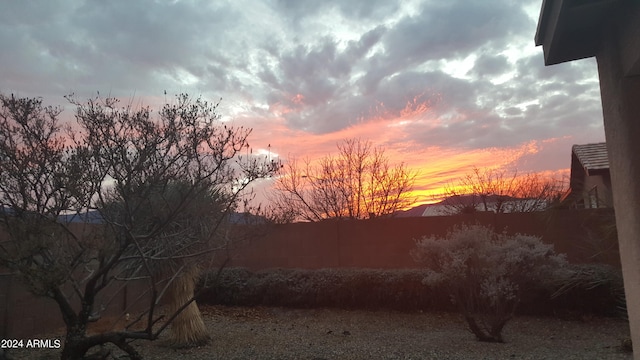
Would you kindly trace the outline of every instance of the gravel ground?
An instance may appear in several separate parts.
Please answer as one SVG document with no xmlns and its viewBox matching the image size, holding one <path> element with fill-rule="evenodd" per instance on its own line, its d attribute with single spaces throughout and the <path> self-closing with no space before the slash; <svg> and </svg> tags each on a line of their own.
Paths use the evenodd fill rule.
<svg viewBox="0 0 640 360">
<path fill-rule="evenodd" d="M 213 339 L 209 345 L 190 349 L 173 349 L 166 346 L 163 341 L 133 343 L 146 359 L 174 359 L 189 360 L 212 359 L 306 359 L 310 360 L 333 359 L 596 359 L 632 359 L 632 354 L 621 350 L 621 340 L 629 337 L 628 322 L 609 318 L 594 318 L 572 321 L 534 317 L 516 317 L 504 329 L 505 344 L 479 343 L 466 328 L 459 315 L 448 313 L 407 313 L 387 311 L 356 311 L 329 309 L 242 308 L 237 307 L 203 306 L 202 310 Z M 60 352 L 40 350 L 13 350 L 9 355 L 15 359 L 49 359 L 58 357 Z"/>
</svg>

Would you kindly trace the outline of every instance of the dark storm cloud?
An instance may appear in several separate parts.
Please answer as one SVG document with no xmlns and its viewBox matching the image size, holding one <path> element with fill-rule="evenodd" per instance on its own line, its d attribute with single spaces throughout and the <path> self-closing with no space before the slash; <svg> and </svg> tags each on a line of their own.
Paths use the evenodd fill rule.
<svg viewBox="0 0 640 360">
<path fill-rule="evenodd" d="M 459 79 L 439 71 L 408 73 L 396 76 L 388 81 L 381 82 L 380 87 L 388 90 L 385 99 L 395 99 L 392 94 L 401 92 L 401 88 L 410 92 L 422 88 L 429 88 L 438 93 L 438 100 L 430 103 L 431 111 L 423 115 L 421 120 L 406 126 L 408 138 L 418 145 L 453 146 L 458 148 L 477 149 L 495 146 L 510 147 L 535 139 L 543 139 L 565 136 L 580 138 L 594 137 L 594 131 L 600 130 L 601 116 L 598 91 L 593 85 L 593 80 L 585 80 L 583 75 L 589 66 L 594 66 L 593 61 L 585 61 L 581 63 L 558 65 L 559 70 L 547 72 L 535 66 L 536 57 L 524 58 L 513 66 L 505 66 L 504 59 L 498 59 L 497 66 L 491 65 L 489 71 L 478 71 L 478 61 L 472 72 L 481 75 L 466 79 Z M 515 71 L 512 78 L 500 83 L 493 83 L 484 75 Z M 492 70 L 506 68 L 503 72 Z"/>
<path fill-rule="evenodd" d="M 426 93 L 447 94 L 443 98 L 446 103 L 465 111 L 486 112 L 468 103 L 473 97 L 468 97 L 468 92 L 479 92 L 471 87 L 482 83 L 461 84 L 459 80 L 449 77 L 433 79 L 421 77 L 420 67 L 437 67 L 440 61 L 454 60 L 463 58 L 475 52 L 486 53 L 498 53 L 515 37 L 530 36 L 529 30 L 535 25 L 515 1 L 492 2 L 475 1 L 471 2 L 424 2 L 417 14 L 402 17 L 391 27 L 379 27 L 363 36 L 359 41 L 369 43 L 363 48 L 371 52 L 360 51 L 354 56 L 346 55 L 355 52 L 352 44 L 342 48 L 327 38 L 308 44 L 300 45 L 290 53 L 282 53 L 279 58 L 280 74 L 265 71 L 262 76 L 272 84 L 279 80 L 279 96 L 270 95 L 270 101 L 286 104 L 295 110 L 285 115 L 291 126 L 313 132 L 330 132 L 352 124 L 358 119 L 369 114 L 379 103 L 384 103 L 385 109 L 391 113 L 399 113 L 410 99 Z M 480 55 L 472 74 L 499 75 L 512 70 L 505 57 L 500 55 Z M 319 4 L 302 14 L 302 4 L 298 3 L 287 11 L 304 17 L 302 21 L 321 9 Z M 293 104 L 285 98 L 302 94 L 305 100 L 304 104 Z M 457 88 L 461 91 L 447 91 L 451 87 Z M 333 115 L 331 119 L 326 119 L 327 114 Z"/>
<path fill-rule="evenodd" d="M 92 45 L 112 60 L 129 62 L 141 67 L 148 66 L 155 68 L 169 67 L 189 61 L 192 55 L 197 57 L 214 55 L 216 48 L 207 41 L 208 37 L 198 36 L 197 34 L 208 35 L 232 25 L 234 20 L 239 15 L 228 9 L 221 10 L 201 4 L 194 6 L 184 2 L 168 3 L 159 2 L 150 8 L 146 2 L 115 1 L 86 3 L 76 11 L 71 19 L 82 29 L 85 37 L 93 40 Z"/>
<path fill-rule="evenodd" d="M 281 104 L 295 111 L 285 115 L 292 126 L 305 130 L 321 132 L 334 131 L 352 124 L 362 116 L 369 106 L 375 105 L 375 103 L 367 103 L 361 99 L 359 94 L 353 92 L 352 73 L 360 67 L 367 54 L 378 41 L 386 29 L 382 27 L 377 27 L 364 34 L 356 41 L 349 41 L 343 49 L 339 51 L 338 44 L 334 39 L 324 38 L 316 46 L 300 45 L 280 55 L 276 69 L 264 69 L 259 75 L 271 91 L 268 97 L 270 104 Z"/>
<path fill-rule="evenodd" d="M 363 82 L 369 93 L 383 77 L 391 75 L 408 67 L 413 67 L 435 60 L 464 58 L 475 51 L 494 48 L 501 49 L 515 35 L 523 35 L 531 25 L 531 21 L 519 7 L 510 2 L 497 2 L 478 1 L 460 2 L 431 2 L 424 4 L 421 12 L 416 16 L 404 18 L 384 36 L 384 54 L 372 64 L 375 68 Z"/>
<path fill-rule="evenodd" d="M 544 122 L 554 130 L 561 132 L 582 130 L 572 126 L 576 118 L 585 126 L 601 126 L 602 119 L 599 88 L 595 74 L 596 63 L 594 59 L 588 59 L 570 63 L 561 64 L 552 68 L 535 65 L 540 60 L 532 57 L 523 59 L 517 63 L 518 76 L 514 80 L 514 87 L 521 97 L 538 98 L 540 107 L 532 109 L 539 112 L 531 115 L 535 115 L 534 119 L 539 122 Z M 595 75 L 593 77 L 585 78 L 584 73 Z"/>
<path fill-rule="evenodd" d="M 241 54 L 232 55 L 235 51 L 226 52 L 230 40 L 215 36 L 234 28 L 242 13 L 226 7 L 216 7 L 207 2 L 156 2 L 151 5 L 146 2 L 115 1 L 101 2 L 24 2 L 24 7 L 7 2 L 0 6 L 0 12 L 12 21 L 3 21 L 0 40 L 5 47 L 21 49 L 3 60 L 8 80 L 7 88 L 22 87 L 24 82 L 30 83 L 33 91 L 39 90 L 42 95 L 64 91 L 90 92 L 110 90 L 124 97 L 136 91 L 157 96 L 165 89 L 176 92 L 188 85 L 188 77 L 205 83 L 214 83 L 222 90 L 238 87 L 238 83 L 231 72 L 223 72 L 222 69 L 241 69 L 247 66 Z M 48 77 L 49 81 L 41 81 Z"/>
<path fill-rule="evenodd" d="M 578 139 L 592 139 L 602 132 L 598 87 L 593 83 L 594 61 L 587 61 L 544 67 L 541 52 L 534 49 L 536 17 L 526 13 L 522 5 L 538 5 L 539 0 L 443 1 L 396 2 L 383 0 L 331 1 L 216 2 L 204 1 L 125 1 L 83 2 L 60 0 L 56 1 L 10 1 L 0 2 L 0 77 L 4 91 L 21 91 L 24 95 L 61 96 L 72 91 L 87 96 L 99 91 L 117 96 L 149 96 L 186 91 L 224 98 L 223 105 L 247 118 L 252 116 L 282 119 L 289 128 L 319 134 L 331 133 L 371 121 L 391 121 L 418 100 L 431 108 L 406 125 L 407 137 L 418 146 L 440 145 L 473 148 L 516 145 L 534 138 L 574 136 Z"/>
<path fill-rule="evenodd" d="M 438 1 L 425 3 L 419 15 L 404 19 L 385 39 L 387 55 L 413 62 L 421 62 L 432 59 L 454 58 L 458 56 L 465 55 L 488 44 L 499 48 L 514 35 L 520 35 L 529 28 L 531 21 L 516 2 L 504 1 Z"/>
<path fill-rule="evenodd" d="M 482 106 L 477 104 L 478 97 L 485 93 L 492 85 L 488 82 L 483 80 L 471 81 L 458 79 L 439 71 L 424 73 L 409 73 L 397 76 L 381 84 L 380 88 L 384 88 L 393 93 L 395 88 L 399 91 L 406 85 L 415 92 L 419 89 L 432 89 L 432 94 L 437 91 L 437 100 L 430 102 L 430 110 L 415 122 L 407 126 L 408 138 L 420 144 L 438 146 L 451 146 L 467 148 L 481 148 L 503 136 L 504 131 L 501 127 L 503 121 L 490 106 Z M 402 99 L 396 104 L 396 112 L 400 110 Z"/>
<path fill-rule="evenodd" d="M 74 13 L 73 19 L 82 30 L 83 36 L 87 39 L 92 39 L 91 46 L 105 60 L 101 63 L 121 64 L 128 70 L 129 74 L 116 74 L 120 79 L 131 75 L 135 80 L 136 74 L 144 74 L 157 82 L 161 87 L 162 77 L 167 77 L 180 83 L 183 76 L 190 76 L 202 82 L 216 84 L 218 91 L 231 90 L 237 86 L 232 72 L 224 70 L 246 69 L 247 63 L 223 35 L 227 31 L 234 31 L 238 21 L 242 16 L 239 11 L 225 7 L 217 7 L 209 2 L 159 2 L 151 6 L 144 2 L 115 2 L 86 3 Z"/>
<path fill-rule="evenodd" d="M 280 0 L 276 0 L 276 7 L 279 12 L 286 14 L 291 21 L 299 24 L 307 18 L 316 16 L 321 13 L 336 9 L 342 15 L 347 18 L 360 21 L 365 20 L 380 20 L 396 12 L 399 7 L 399 3 L 394 1 L 382 0 L 356 0 L 346 1 L 340 0 L 318 1 Z"/>
<path fill-rule="evenodd" d="M 498 75 L 503 74 L 511 70 L 511 66 L 508 62 L 507 58 L 502 55 L 498 55 L 482 54 L 475 62 L 473 69 L 471 70 L 471 74 L 477 76 L 485 76 Z"/>
</svg>

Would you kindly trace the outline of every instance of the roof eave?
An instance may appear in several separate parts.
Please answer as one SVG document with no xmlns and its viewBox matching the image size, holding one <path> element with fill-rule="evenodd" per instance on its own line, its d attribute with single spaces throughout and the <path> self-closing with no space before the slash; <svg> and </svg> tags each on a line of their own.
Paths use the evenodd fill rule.
<svg viewBox="0 0 640 360">
<path fill-rule="evenodd" d="M 625 0 L 544 0 L 542 5 L 535 37 L 535 46 L 543 46 L 545 64 L 550 65 L 595 56 L 600 44 L 601 34 L 601 26 L 614 5 Z"/>
</svg>

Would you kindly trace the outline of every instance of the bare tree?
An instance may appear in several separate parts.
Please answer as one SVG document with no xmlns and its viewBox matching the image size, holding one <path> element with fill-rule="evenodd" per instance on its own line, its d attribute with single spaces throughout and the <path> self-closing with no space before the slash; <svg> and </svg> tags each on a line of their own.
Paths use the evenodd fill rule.
<svg viewBox="0 0 640 360">
<path fill-rule="evenodd" d="M 265 159 L 240 157 L 239 153 L 246 145 L 250 129 L 229 127 L 219 122 L 213 105 L 181 95 L 171 104 L 165 105 L 154 119 L 149 108 L 118 107 L 116 99 L 92 99 L 84 103 L 68 98 L 76 107 L 76 127 L 68 126 L 64 133 L 58 122 L 60 109 L 42 106 L 41 99 L 24 99 L 0 95 L 0 227 L 6 234 L 6 240 L 0 241 L 0 264 L 14 270 L 30 287 L 34 293 L 51 298 L 57 303 L 67 328 L 62 359 L 81 359 L 94 346 L 111 342 L 134 359 L 141 358 L 129 342 L 136 339 L 155 340 L 171 323 L 175 323 L 173 334 L 176 345 L 200 344 L 208 336 L 198 324 L 199 313 L 194 306 L 193 286 L 199 263 L 209 258 L 228 241 L 223 230 L 226 214 L 235 209 L 245 188 L 256 179 L 269 176 L 276 168 Z M 147 290 L 145 310 L 123 329 L 88 335 L 88 322 L 99 320 L 105 303 L 96 303 L 99 295 L 133 279 L 144 282 Z M 103 224 L 99 226 L 79 225 L 65 220 L 70 213 L 77 218 L 88 217 L 91 210 L 97 211 Z M 163 311 L 157 306 L 170 294 L 169 311 Z"/>
<path fill-rule="evenodd" d="M 403 164 L 392 166 L 381 148 L 372 147 L 371 142 L 355 139 L 349 139 L 338 144 L 338 156 L 326 156 L 314 164 L 308 161 L 301 165 L 295 159 L 285 166 L 284 175 L 279 178 L 276 187 L 276 192 L 273 200 L 274 206 L 282 214 L 281 218 L 290 220 L 299 219 L 314 221 L 330 218 L 362 219 L 390 215 L 414 202 L 408 193 L 412 188 L 416 174 Z"/>
<path fill-rule="evenodd" d="M 562 182 L 554 179 L 547 179 L 535 173 L 528 173 L 521 176 L 518 172 L 508 173 L 503 170 L 474 168 L 472 173 L 467 174 L 456 182 L 445 187 L 442 195 L 447 214 L 468 213 L 478 211 L 489 211 L 497 213 L 514 212 L 528 212 L 544 210 L 562 194 L 563 189 Z"/>
</svg>

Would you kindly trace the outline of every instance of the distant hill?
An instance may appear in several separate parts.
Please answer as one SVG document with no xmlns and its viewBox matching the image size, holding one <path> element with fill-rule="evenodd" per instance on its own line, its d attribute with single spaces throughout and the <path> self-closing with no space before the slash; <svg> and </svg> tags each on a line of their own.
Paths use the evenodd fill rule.
<svg viewBox="0 0 640 360">
<path fill-rule="evenodd" d="M 91 211 L 80 213 L 62 215 L 58 216 L 58 220 L 63 223 L 81 223 L 98 224 L 103 223 L 103 219 L 100 213 L 96 210 L 89 210 Z"/>
<path fill-rule="evenodd" d="M 101 214 L 96 210 L 91 210 L 86 212 L 58 215 L 58 221 L 62 223 L 77 223 L 100 224 L 104 222 Z M 250 224 L 261 224 L 267 222 L 264 217 L 246 213 L 232 212 L 229 217 L 230 223 L 243 225 Z M 0 208 L 0 212 L 9 214 L 13 214 L 13 209 L 3 206 Z"/>
<path fill-rule="evenodd" d="M 81 223 L 81 222 L 93 224 L 98 224 L 103 222 L 103 218 L 97 210 L 93 210 L 88 212 L 77 214 L 62 215 L 58 218 L 61 222 L 72 223 Z M 243 225 L 250 224 L 256 224 L 265 223 L 266 221 L 263 217 L 247 213 L 232 212 L 229 216 L 230 223 Z"/>
</svg>

